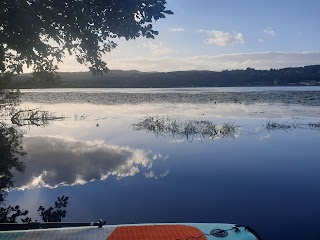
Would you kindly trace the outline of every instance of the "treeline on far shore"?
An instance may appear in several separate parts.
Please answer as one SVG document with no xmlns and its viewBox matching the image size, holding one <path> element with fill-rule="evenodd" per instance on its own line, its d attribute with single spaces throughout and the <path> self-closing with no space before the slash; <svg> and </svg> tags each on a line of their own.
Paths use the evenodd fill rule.
<svg viewBox="0 0 320 240">
<path fill-rule="evenodd" d="M 146 88 L 197 87 L 221 87 L 244 86 L 292 86 L 315 85 L 320 85 L 320 65 L 309 66 L 294 68 L 290 68 L 263 70 L 256 70 L 252 68 L 248 68 L 245 70 L 225 70 L 221 72 L 207 71 L 187 71 L 165 72 L 148 72 L 130 71 L 112 70 L 108 73 L 101 76 L 94 76 L 89 72 L 59 72 L 60 79 L 56 79 L 52 81 L 32 78 L 32 74 L 22 74 L 14 77 L 9 87 L 14 88 Z"/>
</svg>

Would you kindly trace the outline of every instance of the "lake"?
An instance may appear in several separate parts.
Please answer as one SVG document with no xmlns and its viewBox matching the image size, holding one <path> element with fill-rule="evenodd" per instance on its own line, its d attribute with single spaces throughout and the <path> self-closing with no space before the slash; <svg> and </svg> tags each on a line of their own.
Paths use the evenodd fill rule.
<svg viewBox="0 0 320 240">
<path fill-rule="evenodd" d="M 14 188 L 8 194 L 7 201 L 29 210 L 31 218 L 40 220 L 37 210 L 40 205 L 51 206 L 57 197 L 64 195 L 70 197 L 65 221 L 95 221 L 100 218 L 106 219 L 108 224 L 176 222 L 208 222 L 237 223 L 251 226 L 265 239 L 317 239 L 320 214 L 320 147 L 320 87 L 263 87 L 256 88 L 127 89 L 34 89 L 22 91 L 22 102 L 18 108 L 23 110 L 36 109 L 46 112 L 47 119 L 32 121 L 19 118 L 17 123 L 23 131 L 23 146 L 27 154 L 19 159 L 27 165 L 24 174 L 13 170 Z"/>
</svg>

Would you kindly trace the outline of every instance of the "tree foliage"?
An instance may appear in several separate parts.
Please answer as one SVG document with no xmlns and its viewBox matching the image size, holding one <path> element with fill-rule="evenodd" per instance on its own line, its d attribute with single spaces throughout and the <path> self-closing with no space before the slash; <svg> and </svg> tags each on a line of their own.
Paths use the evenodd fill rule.
<svg viewBox="0 0 320 240">
<path fill-rule="evenodd" d="M 67 211 L 64 209 L 67 207 L 68 203 L 69 197 L 61 196 L 63 197 L 58 197 L 57 201 L 55 201 L 55 205 L 46 209 L 42 206 L 40 206 L 38 210 L 39 214 L 43 221 L 44 222 L 61 222 L 63 218 L 65 218 Z"/>
<path fill-rule="evenodd" d="M 57 70 L 56 64 L 62 61 L 65 53 L 73 54 L 79 63 L 88 65 L 93 74 L 101 74 L 108 71 L 106 64 L 102 59 L 102 54 L 109 52 L 117 46 L 114 40 L 122 37 L 128 40 L 140 37 L 152 38 L 159 33 L 153 29 L 152 22 L 166 17 L 167 14 L 173 14 L 170 10 L 166 9 L 166 0 L 61 0 L 57 1 L 51 0 L 0 0 L 0 73 L 22 73 L 24 64 L 33 67 L 34 72 L 44 72 Z"/>
<path fill-rule="evenodd" d="M 46 209 L 42 206 L 39 207 L 38 212 L 43 222 L 61 222 L 62 219 L 65 218 L 67 212 L 66 210 L 68 203 L 69 197 L 61 196 L 63 197 L 58 197 L 57 201 L 55 201 L 55 205 L 50 207 Z M 13 206 L 10 205 L 6 207 L 4 206 L 0 207 L 0 223 L 17 223 L 20 221 L 24 223 L 31 222 L 32 220 L 31 218 L 27 216 L 29 212 L 28 210 L 21 209 L 19 205 Z"/>
<path fill-rule="evenodd" d="M 0 223 L 17 223 L 20 219 L 22 223 L 31 222 L 31 218 L 27 217 L 28 211 L 26 210 L 21 209 L 19 205 L 17 205 L 15 206 L 1 207 L 0 210 Z"/>
</svg>

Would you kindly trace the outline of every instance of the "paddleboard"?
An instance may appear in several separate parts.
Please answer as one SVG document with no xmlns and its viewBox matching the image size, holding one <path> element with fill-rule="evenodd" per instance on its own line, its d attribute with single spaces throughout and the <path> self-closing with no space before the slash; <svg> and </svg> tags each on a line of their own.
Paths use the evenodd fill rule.
<svg viewBox="0 0 320 240">
<path fill-rule="evenodd" d="M 246 227 L 232 224 L 200 223 L 176 223 L 172 224 L 145 224 L 123 225 L 110 225 L 99 227 L 83 227 L 61 228 L 48 229 L 26 230 L 4 231 L 0 231 L 0 240 L 88 240 L 159 240 L 193 240 L 197 239 L 202 240 L 215 240 L 219 239 L 230 240 L 260 240 L 258 235 L 251 229 Z"/>
</svg>

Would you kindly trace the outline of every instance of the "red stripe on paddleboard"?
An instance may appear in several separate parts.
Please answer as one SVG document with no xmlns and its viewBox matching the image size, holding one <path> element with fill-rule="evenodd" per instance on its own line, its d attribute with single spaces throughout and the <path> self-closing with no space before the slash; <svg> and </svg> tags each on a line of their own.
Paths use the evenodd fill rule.
<svg viewBox="0 0 320 240">
<path fill-rule="evenodd" d="M 179 225 L 153 225 L 149 226 L 129 226 L 117 227 L 107 239 L 108 240 L 167 240 L 178 240 L 176 239 L 184 240 L 190 237 L 194 237 L 200 240 L 205 240 L 207 239 L 200 230 L 196 228 L 191 226 Z"/>
</svg>

